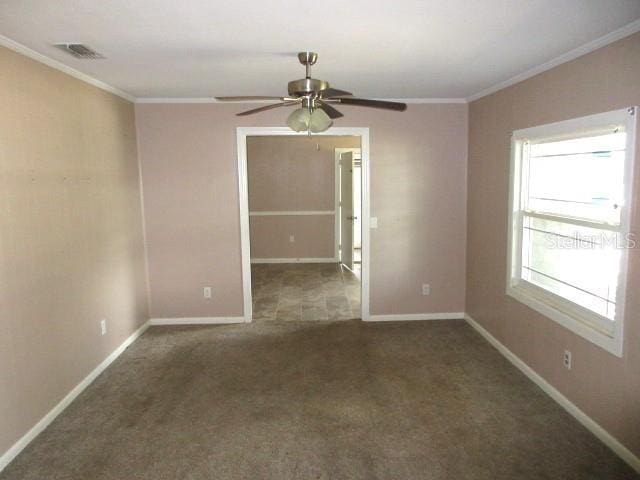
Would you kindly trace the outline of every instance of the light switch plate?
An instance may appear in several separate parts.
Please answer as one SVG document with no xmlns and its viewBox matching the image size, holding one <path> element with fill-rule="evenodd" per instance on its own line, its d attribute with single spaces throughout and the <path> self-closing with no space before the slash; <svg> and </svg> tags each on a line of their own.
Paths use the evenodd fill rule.
<svg viewBox="0 0 640 480">
<path fill-rule="evenodd" d="M 373 229 L 378 228 L 378 221 L 377 217 L 370 217 L 370 228 Z"/>
</svg>

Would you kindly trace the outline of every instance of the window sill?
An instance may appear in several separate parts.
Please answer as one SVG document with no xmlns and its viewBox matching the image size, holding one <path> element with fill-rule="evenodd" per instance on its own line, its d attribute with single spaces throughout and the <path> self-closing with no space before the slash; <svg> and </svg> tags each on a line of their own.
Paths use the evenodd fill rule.
<svg viewBox="0 0 640 480">
<path fill-rule="evenodd" d="M 559 309 L 555 306 L 534 294 L 532 289 L 524 285 L 517 285 L 515 286 L 507 286 L 506 294 L 511 297 L 526 305 L 535 311 L 554 321 L 567 329 L 612 354 L 618 357 L 622 357 L 622 331 L 619 325 L 615 325 L 615 329 L 611 335 L 602 332 L 588 324 L 586 318 L 582 318 L 578 315 L 571 315 Z"/>
</svg>

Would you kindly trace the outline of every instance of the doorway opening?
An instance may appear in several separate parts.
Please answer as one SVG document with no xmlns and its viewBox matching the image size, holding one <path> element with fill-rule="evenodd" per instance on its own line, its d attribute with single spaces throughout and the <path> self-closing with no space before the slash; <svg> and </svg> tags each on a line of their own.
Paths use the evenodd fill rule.
<svg viewBox="0 0 640 480">
<path fill-rule="evenodd" d="M 338 241 L 339 259 L 342 266 L 359 276 L 361 268 L 362 226 L 362 193 L 361 148 L 335 148 L 336 174 L 336 202 L 338 209 L 336 228 Z"/>
<path fill-rule="evenodd" d="M 238 159 L 245 321 L 313 321 L 358 319 L 369 320 L 368 259 L 368 217 L 369 213 L 368 156 L 368 129 L 354 128 L 333 128 L 321 135 L 309 136 L 278 128 L 239 128 L 238 133 Z"/>
</svg>

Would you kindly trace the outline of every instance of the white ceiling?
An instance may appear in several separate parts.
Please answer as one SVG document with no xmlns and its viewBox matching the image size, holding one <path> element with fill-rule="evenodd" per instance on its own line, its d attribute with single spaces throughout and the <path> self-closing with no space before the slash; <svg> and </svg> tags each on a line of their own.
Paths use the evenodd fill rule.
<svg viewBox="0 0 640 480">
<path fill-rule="evenodd" d="M 332 86 L 352 91 L 359 96 L 382 98 L 467 98 L 640 19 L 640 0 L 327 0 L 323 1 L 257 0 L 107 0 L 2 0 L 0 7 L 0 34 L 25 46 L 136 97 L 208 97 L 216 95 L 285 95 L 287 81 L 305 76 L 294 52 L 309 49 L 320 53 L 312 76 L 330 81 Z M 50 46 L 62 42 L 85 43 L 106 56 L 105 60 L 78 60 Z"/>
</svg>

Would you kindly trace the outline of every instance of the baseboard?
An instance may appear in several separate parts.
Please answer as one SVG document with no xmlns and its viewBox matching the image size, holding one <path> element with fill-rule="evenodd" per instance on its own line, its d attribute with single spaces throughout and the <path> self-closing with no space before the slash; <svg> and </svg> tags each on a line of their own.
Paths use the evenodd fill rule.
<svg viewBox="0 0 640 480">
<path fill-rule="evenodd" d="M 465 318 L 465 314 L 461 312 L 448 312 L 444 313 L 433 313 L 411 314 L 396 314 L 374 315 L 370 315 L 366 321 L 376 322 L 377 321 L 409 321 L 432 320 L 444 320 L 463 319 Z"/>
<path fill-rule="evenodd" d="M 369 321 L 445 320 L 463 318 L 506 358 L 517 368 L 575 418 L 636 471 L 640 473 L 640 459 L 620 442 L 586 414 L 494 337 L 468 314 L 457 313 L 425 314 L 371 315 Z M 244 317 L 192 317 L 188 318 L 158 318 L 152 319 L 144 324 L 130 336 L 75 387 L 29 431 L 0 456 L 0 472 L 68 406 L 77 397 L 130 345 L 143 334 L 150 325 L 178 325 L 203 324 L 245 323 Z"/>
<path fill-rule="evenodd" d="M 52 409 L 40 420 L 22 437 L 0 456 L 0 472 L 33 440 L 46 428 L 54 421 L 56 417 L 62 413 L 68 405 L 78 397 L 104 370 L 136 340 L 140 337 L 149 326 L 149 322 L 147 321 L 131 335 L 77 385 Z"/>
<path fill-rule="evenodd" d="M 289 263 L 337 263 L 337 259 L 333 257 L 322 258 L 308 257 L 301 258 L 252 258 L 251 261 L 252 264 Z"/>
<path fill-rule="evenodd" d="M 198 325 L 221 324 L 231 324 L 244 323 L 246 322 L 245 317 L 239 316 L 235 317 L 187 317 L 165 318 L 154 318 L 150 319 L 149 324 L 153 326 L 168 325 Z"/>
<path fill-rule="evenodd" d="M 465 313 L 465 320 L 469 324 L 517 368 L 523 373 L 592 433 L 635 470 L 640 473 L 640 459 L 607 431 L 574 404 L 559 391 L 549 383 L 493 336 L 469 315 Z"/>
</svg>

